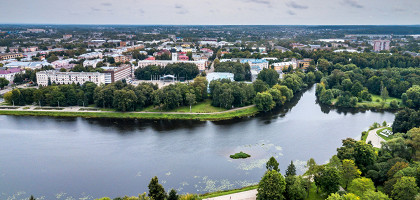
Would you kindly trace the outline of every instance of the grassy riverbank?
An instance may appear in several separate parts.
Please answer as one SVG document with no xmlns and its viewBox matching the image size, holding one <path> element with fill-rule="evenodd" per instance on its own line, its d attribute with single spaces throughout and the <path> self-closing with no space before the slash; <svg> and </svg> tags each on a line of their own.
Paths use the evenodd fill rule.
<svg viewBox="0 0 420 200">
<path fill-rule="evenodd" d="M 239 118 L 243 117 L 252 116 L 258 113 L 258 109 L 254 106 L 246 107 L 242 109 L 235 110 L 216 113 L 201 114 L 195 113 L 158 113 L 130 112 L 77 112 L 55 111 L 39 111 L 17 110 L 0 110 L 0 115 L 6 115 L 29 116 L 41 116 L 64 117 L 74 117 L 97 118 L 117 118 L 148 119 L 168 119 L 191 120 L 199 120 L 203 121 L 207 120 L 212 121 L 226 120 L 235 118 Z"/>
<path fill-rule="evenodd" d="M 402 104 L 402 100 L 398 98 L 390 97 L 386 98 L 385 101 L 378 95 L 372 95 L 372 101 L 365 101 L 357 102 L 355 108 L 367 109 L 386 110 L 395 110 L 403 108 L 405 106 Z M 397 102 L 398 106 L 397 108 L 392 108 L 391 106 L 391 102 L 395 100 Z M 335 105 L 338 99 L 336 98 L 331 101 L 333 103 L 330 105 L 333 105 L 337 107 L 341 107 L 336 105 Z"/>
</svg>

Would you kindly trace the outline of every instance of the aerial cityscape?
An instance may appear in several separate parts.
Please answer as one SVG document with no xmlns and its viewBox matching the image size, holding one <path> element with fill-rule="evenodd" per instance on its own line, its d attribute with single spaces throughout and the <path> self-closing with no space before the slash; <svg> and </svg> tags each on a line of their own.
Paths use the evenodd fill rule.
<svg viewBox="0 0 420 200">
<path fill-rule="evenodd" d="M 0 199 L 13 200 L 250 200 L 420 200 L 420 2 L 412 0 L 395 1 L 321 0 L 278 1 L 262 0 L 193 1 L 189 0 L 149 2 L 132 0 L 84 1 L 76 0 L 72 2 L 43 0 L 37 1 L 16 0 L 3 2 L 0 14 Z"/>
</svg>

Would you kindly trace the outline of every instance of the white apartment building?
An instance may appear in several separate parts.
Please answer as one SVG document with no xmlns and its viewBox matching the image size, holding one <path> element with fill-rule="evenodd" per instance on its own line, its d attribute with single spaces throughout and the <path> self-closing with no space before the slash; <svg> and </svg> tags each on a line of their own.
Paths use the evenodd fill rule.
<svg viewBox="0 0 420 200">
<path fill-rule="evenodd" d="M 99 59 L 103 58 L 103 54 L 100 52 L 89 52 L 91 53 L 82 54 L 78 56 L 78 59 L 92 59 L 101 58 Z"/>
<path fill-rule="evenodd" d="M 95 68 L 96 68 L 96 66 L 98 63 L 103 61 L 103 59 L 96 59 L 94 60 L 86 60 L 83 62 L 83 66 L 85 67 L 87 66 L 91 66 Z"/>
<path fill-rule="evenodd" d="M 78 83 L 82 85 L 86 82 L 92 82 L 98 85 L 103 84 L 105 84 L 105 74 L 97 72 L 58 72 L 54 70 L 50 70 L 46 71 L 36 72 L 37 79 L 37 83 L 38 85 L 47 86 L 48 84 L 48 79 L 49 81 L 50 79 L 51 83 L 61 84 L 71 84 L 73 83 L 78 84 Z"/>
</svg>

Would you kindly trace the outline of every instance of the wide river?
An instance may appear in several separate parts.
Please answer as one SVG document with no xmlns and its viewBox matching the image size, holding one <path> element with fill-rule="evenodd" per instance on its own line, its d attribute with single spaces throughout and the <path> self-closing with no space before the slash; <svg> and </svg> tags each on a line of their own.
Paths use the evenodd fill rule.
<svg viewBox="0 0 420 200">
<path fill-rule="evenodd" d="M 320 164 L 327 162 L 341 144 L 341 140 L 347 138 L 360 138 L 361 132 L 367 129 L 374 122 L 393 122 L 394 114 L 389 112 L 358 112 L 349 110 L 345 111 L 322 107 L 316 103 L 315 88 L 313 87 L 302 94 L 298 94 L 289 104 L 273 112 L 249 118 L 218 122 L 180 121 L 175 120 L 165 121 L 102 119 L 64 118 L 17 116 L 0 116 L 0 199 L 22 199 L 32 194 L 41 199 L 91 199 L 105 196 L 114 197 L 128 195 L 137 195 L 148 190 L 147 186 L 152 176 L 157 176 L 167 191 L 173 188 L 182 193 L 197 193 L 236 188 L 257 183 L 265 172 L 265 162 L 273 155 L 279 161 L 282 174 L 292 159 L 301 175 L 304 171 L 305 162 L 312 157 Z M 251 154 L 251 158 L 243 160 L 231 160 L 229 155 L 240 151 Z"/>
</svg>

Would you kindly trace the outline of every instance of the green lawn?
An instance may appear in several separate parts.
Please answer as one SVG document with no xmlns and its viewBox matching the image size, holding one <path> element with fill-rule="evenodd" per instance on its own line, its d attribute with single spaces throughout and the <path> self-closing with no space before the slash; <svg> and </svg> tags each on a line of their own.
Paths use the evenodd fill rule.
<svg viewBox="0 0 420 200">
<path fill-rule="evenodd" d="M 392 128 L 390 127 L 386 127 L 381 129 L 380 128 L 377 132 L 376 130 L 377 135 L 384 139 L 386 141 L 393 139 L 393 135 L 391 135 L 388 137 L 386 137 L 379 133 L 386 129 L 390 130 L 391 132 L 392 130 Z"/>
<path fill-rule="evenodd" d="M 216 197 L 226 195 L 237 193 L 251 190 L 259 188 L 258 187 L 258 185 L 253 185 L 255 186 L 248 186 L 243 188 L 231 190 L 224 191 L 220 191 L 209 193 L 207 193 L 200 195 L 200 198 L 203 199 Z"/>
<path fill-rule="evenodd" d="M 366 101 L 358 102 L 356 106 L 356 108 L 367 108 L 386 109 L 391 109 L 390 106 L 390 102 L 394 100 L 396 100 L 399 104 L 400 107 L 404 105 L 402 105 L 402 100 L 398 98 L 390 97 L 389 97 L 383 102 L 382 98 L 378 95 L 373 95 L 372 93 L 372 101 Z M 337 98 L 336 98 L 331 101 L 333 105 L 337 102 Z M 379 102 L 376 101 L 379 100 Z"/>
<path fill-rule="evenodd" d="M 191 110 L 192 113 L 209 113 L 225 111 L 228 110 L 223 108 L 217 107 L 215 107 L 211 105 L 211 101 L 210 99 L 206 99 L 205 101 L 197 103 L 198 104 L 192 105 Z M 161 110 L 152 106 L 150 106 L 146 108 L 141 111 L 154 112 L 177 112 L 186 113 L 190 112 L 190 107 L 188 106 L 179 107 L 171 110 Z"/>
</svg>

